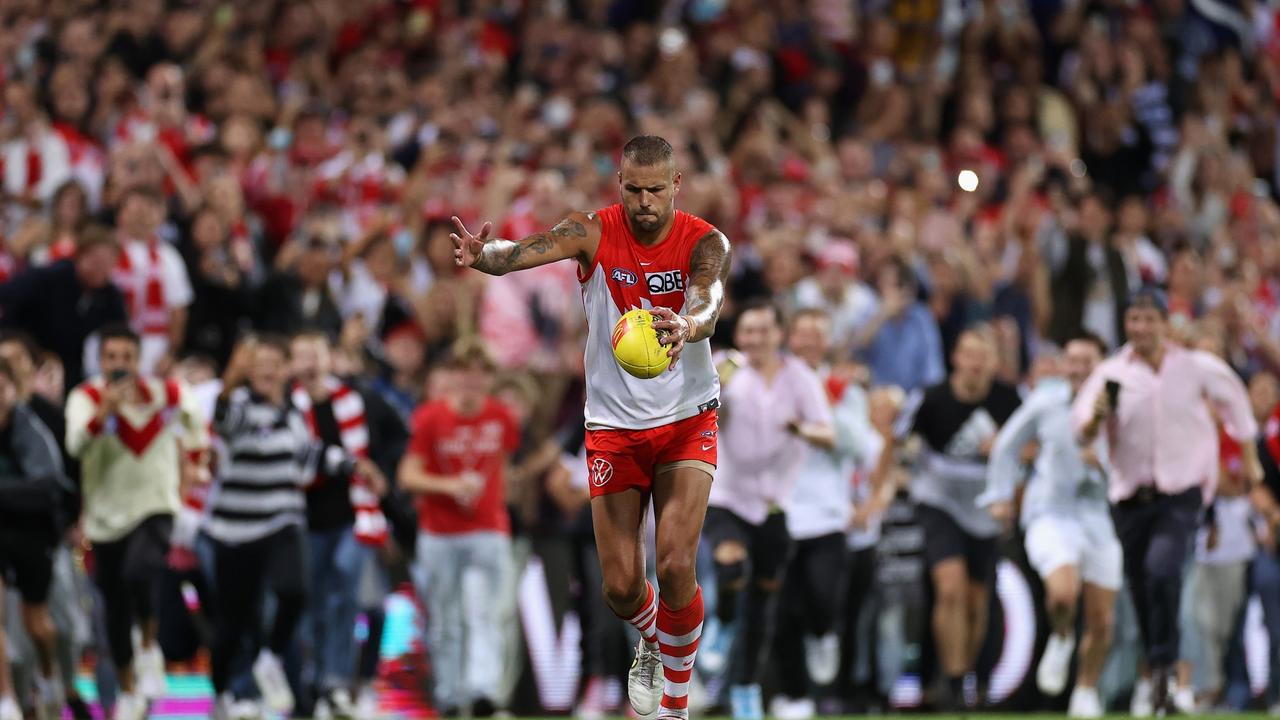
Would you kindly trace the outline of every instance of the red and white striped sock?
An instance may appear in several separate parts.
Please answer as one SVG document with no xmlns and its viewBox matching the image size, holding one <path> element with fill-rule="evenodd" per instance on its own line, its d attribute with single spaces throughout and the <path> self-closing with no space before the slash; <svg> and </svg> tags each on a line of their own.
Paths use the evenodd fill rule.
<svg viewBox="0 0 1280 720">
<path fill-rule="evenodd" d="M 689 687 L 704 619 L 704 608 L 701 588 L 698 587 L 693 598 L 687 606 L 678 610 L 673 610 L 663 602 L 659 603 L 657 619 L 659 645 L 663 666 L 665 685 L 661 706 L 670 709 L 687 710 Z"/>
<path fill-rule="evenodd" d="M 646 599 L 640 611 L 632 617 L 628 618 L 619 615 L 619 617 L 634 627 L 640 634 L 646 643 L 652 646 L 658 643 L 656 626 L 659 612 L 658 607 L 657 594 L 652 585 L 646 579 Z"/>
</svg>

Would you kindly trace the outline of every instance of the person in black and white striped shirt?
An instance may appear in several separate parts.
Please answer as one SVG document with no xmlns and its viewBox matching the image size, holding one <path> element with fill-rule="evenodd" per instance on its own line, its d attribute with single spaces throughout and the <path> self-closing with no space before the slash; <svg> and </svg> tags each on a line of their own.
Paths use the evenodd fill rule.
<svg viewBox="0 0 1280 720">
<path fill-rule="evenodd" d="M 214 417 L 214 427 L 225 443 L 223 462 L 210 503 L 206 531 L 215 544 L 215 571 L 218 601 L 217 627 L 211 661 L 213 686 L 218 694 L 217 717 L 229 719 L 259 714 L 251 701 L 236 701 L 229 692 L 231 665 L 244 637 L 255 637 L 261 620 L 262 597 L 269 584 L 278 602 L 273 627 L 253 666 L 253 674 L 269 710 L 289 715 L 295 703 L 279 659 L 290 643 L 304 609 L 307 589 L 306 503 L 304 492 L 322 462 L 331 471 L 359 472 L 376 483 L 381 477 L 369 462 L 358 461 L 340 447 L 326 447 L 314 439 L 301 412 L 290 403 L 287 389 L 288 346 L 281 340 L 259 339 L 242 343 L 228 365 Z"/>
</svg>

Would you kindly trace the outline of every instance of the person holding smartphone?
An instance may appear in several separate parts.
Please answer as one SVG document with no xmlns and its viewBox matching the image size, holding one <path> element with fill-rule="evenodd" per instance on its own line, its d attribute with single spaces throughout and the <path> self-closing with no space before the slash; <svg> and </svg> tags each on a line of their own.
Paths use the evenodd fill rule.
<svg viewBox="0 0 1280 720">
<path fill-rule="evenodd" d="M 150 377 L 140 373 L 141 339 L 125 325 L 105 327 L 100 333 L 99 360 L 102 375 L 83 382 L 72 391 L 66 405 L 66 446 L 69 454 L 81 461 L 84 535 L 93 545 L 94 578 L 104 601 L 109 644 L 122 687 L 114 708 L 115 720 L 140 720 L 147 715 L 147 700 L 162 696 L 166 690 L 164 658 L 157 640 L 158 624 L 152 600 L 157 582 L 166 565 L 175 514 L 179 511 L 182 479 L 199 476 L 191 468 L 203 462 L 209 442 L 205 416 L 191 392 L 177 380 Z M 136 623 L 142 641 L 136 655 L 131 635 Z"/>
<path fill-rule="evenodd" d="M 1072 422 L 1083 445 L 1104 433 L 1110 450 L 1111 468 L 1108 493 L 1116 531 L 1123 549 L 1125 573 L 1139 620 L 1148 669 L 1151 673 L 1150 704 L 1145 703 L 1146 687 L 1135 688 L 1135 706 L 1145 714 L 1166 709 L 1171 699 L 1168 688 L 1179 652 L 1179 608 L 1185 563 L 1192 536 L 1200 524 L 1202 508 L 1214 495 L 1218 478 L 1219 434 L 1212 409 L 1222 421 L 1225 432 L 1242 446 L 1244 472 L 1260 510 L 1274 512 L 1275 500 L 1261 486 L 1262 470 L 1254 441 L 1259 430 L 1244 385 L 1229 366 L 1211 353 L 1184 348 L 1168 340 L 1168 305 L 1163 291 L 1147 286 L 1134 293 L 1124 314 L 1124 330 L 1129 341 L 1094 371 L 1078 392 L 1072 407 Z"/>
</svg>

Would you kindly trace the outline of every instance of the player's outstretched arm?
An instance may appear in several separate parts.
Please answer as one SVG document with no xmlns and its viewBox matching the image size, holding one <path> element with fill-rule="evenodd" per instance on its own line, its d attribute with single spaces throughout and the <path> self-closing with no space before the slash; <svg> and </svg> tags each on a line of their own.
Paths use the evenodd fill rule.
<svg viewBox="0 0 1280 720">
<path fill-rule="evenodd" d="M 666 307 L 657 307 L 651 311 L 656 318 L 653 327 L 664 334 L 659 342 L 671 346 L 669 352 L 674 366 L 685 343 L 701 341 L 712 335 L 725 298 L 725 289 L 731 266 L 731 246 L 725 235 L 714 228 L 698 240 L 692 252 L 690 267 L 691 273 L 683 313 L 678 315 Z"/>
<path fill-rule="evenodd" d="M 492 223 L 486 222 L 477 234 L 472 234 L 456 216 L 452 218 L 456 231 L 451 237 L 455 245 L 455 262 L 460 266 L 467 266 L 492 275 L 501 275 L 514 271 L 526 269 L 569 258 L 577 259 L 583 269 L 587 269 L 599 245 L 600 235 L 600 224 L 594 213 L 574 212 L 564 218 L 548 231 L 534 234 L 519 240 L 491 239 Z"/>
</svg>

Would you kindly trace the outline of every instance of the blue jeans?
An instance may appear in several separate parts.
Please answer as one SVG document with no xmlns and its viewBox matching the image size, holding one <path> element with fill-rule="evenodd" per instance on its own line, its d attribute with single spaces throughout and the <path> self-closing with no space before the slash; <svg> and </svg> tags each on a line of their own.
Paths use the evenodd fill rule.
<svg viewBox="0 0 1280 720">
<path fill-rule="evenodd" d="M 1251 570 L 1253 591 L 1259 598 L 1263 612 L 1263 620 L 1269 640 L 1269 688 L 1266 696 L 1268 703 L 1273 703 L 1278 699 L 1277 684 L 1280 679 L 1280 560 L 1264 550 L 1260 550 L 1255 556 Z"/>
<path fill-rule="evenodd" d="M 358 612 L 358 590 L 360 574 L 371 548 L 357 542 L 352 526 L 309 533 L 311 560 L 311 594 L 303 630 L 303 637 L 310 650 L 310 663 L 304 678 L 322 693 L 353 686 L 356 670 L 355 622 Z"/>
<path fill-rule="evenodd" d="M 511 539 L 506 534 L 492 531 L 476 531 L 454 534 L 418 533 L 417 561 L 424 586 L 418 588 L 427 610 L 427 641 L 435 683 L 435 699 L 440 709 L 454 709 L 481 699 L 497 702 L 505 655 L 501 592 L 511 570 Z"/>
</svg>

